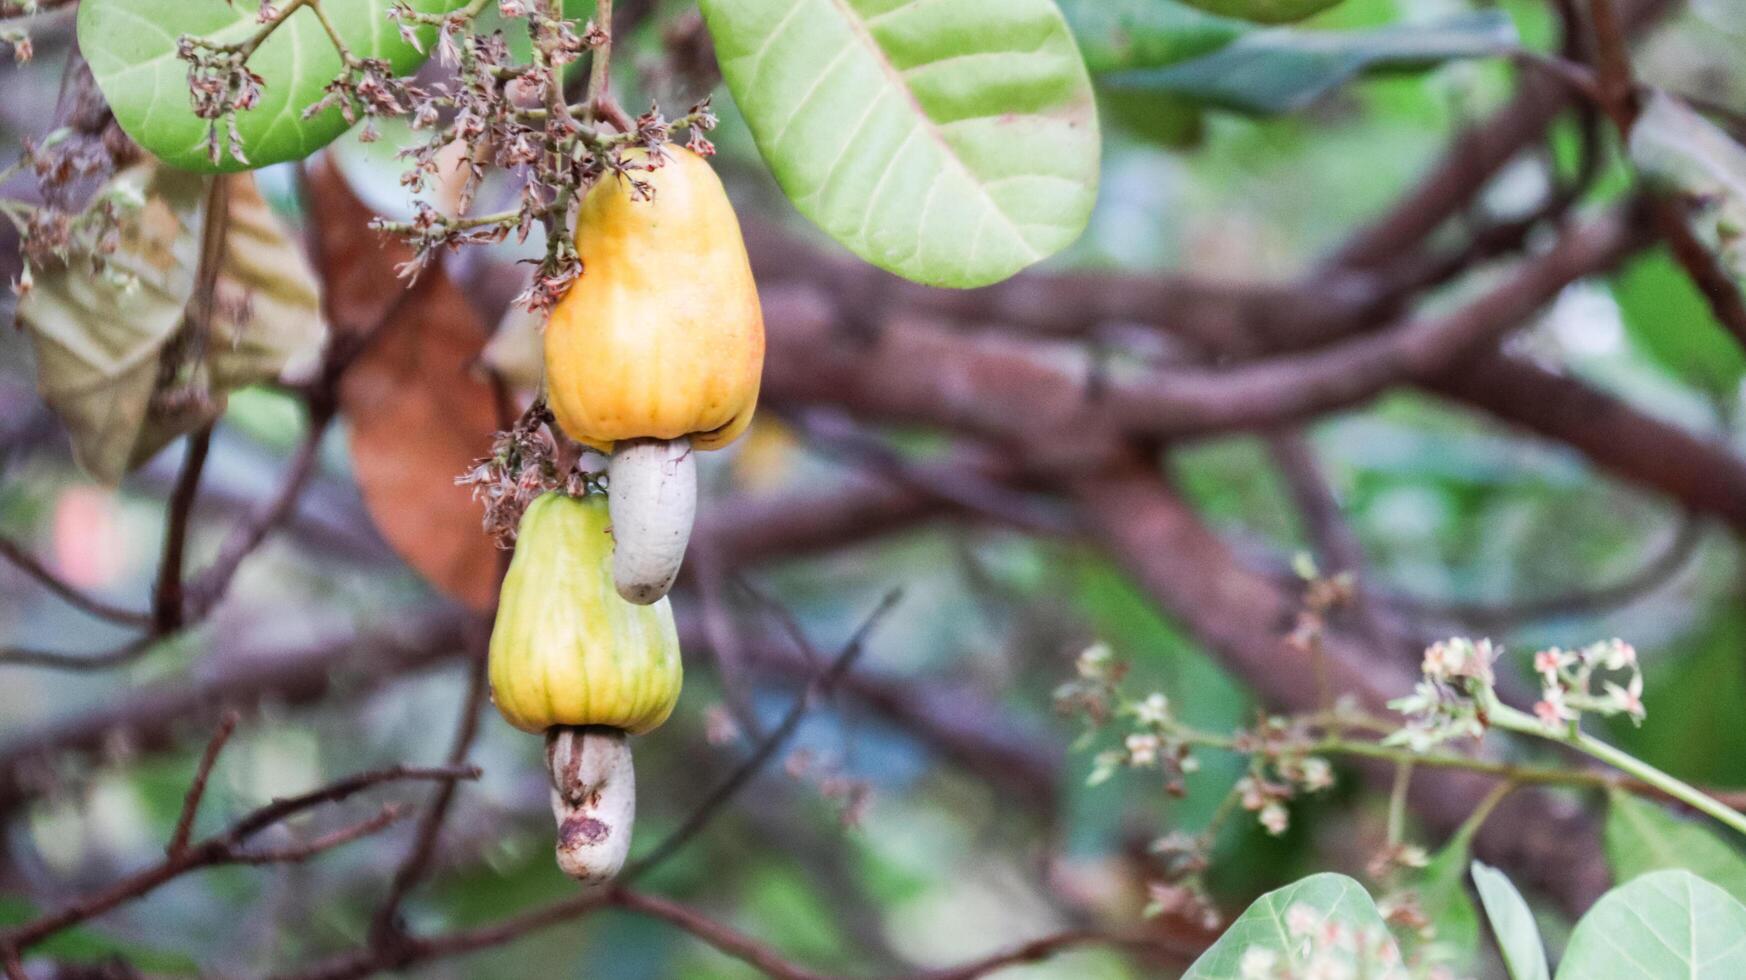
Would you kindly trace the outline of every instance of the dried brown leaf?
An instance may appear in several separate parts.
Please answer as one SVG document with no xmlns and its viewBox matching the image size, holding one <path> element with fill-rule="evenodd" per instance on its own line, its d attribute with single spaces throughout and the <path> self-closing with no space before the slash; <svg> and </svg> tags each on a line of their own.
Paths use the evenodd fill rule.
<svg viewBox="0 0 1746 980">
<path fill-rule="evenodd" d="M 374 216 L 330 163 L 312 168 L 307 185 L 327 294 L 328 317 L 335 327 L 366 344 L 341 381 L 340 403 L 349 425 L 353 466 L 366 506 L 386 539 L 404 559 L 438 590 L 477 611 L 490 608 L 495 599 L 501 556 L 480 528 L 480 508 L 469 491 L 453 481 L 487 453 L 500 423 L 496 391 L 477 366 L 488 332 L 471 305 L 439 267 L 427 270 L 406 296 L 393 268 L 407 251 L 367 227 Z"/>
</svg>

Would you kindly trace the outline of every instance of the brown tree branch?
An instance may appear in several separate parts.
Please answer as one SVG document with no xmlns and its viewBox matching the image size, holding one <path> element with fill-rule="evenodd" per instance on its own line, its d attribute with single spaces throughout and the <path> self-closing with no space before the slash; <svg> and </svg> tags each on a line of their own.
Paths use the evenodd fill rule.
<svg viewBox="0 0 1746 980">
<path fill-rule="evenodd" d="M 1226 369 L 1111 367 L 1101 372 L 1084 351 L 990 335 L 971 337 L 896 317 L 867 340 L 840 333 L 838 311 L 825 296 L 788 290 L 766 291 L 767 326 L 772 336 L 764 389 L 778 401 L 837 404 L 860 415 L 945 426 L 1028 447 L 1034 458 L 1061 466 L 1107 459 L 1117 451 L 1118 433 L 1177 436 L 1269 426 L 1361 402 L 1396 383 L 1438 377 L 1521 323 L 1575 280 L 1604 271 L 1637 246 L 1637 231 L 1624 214 L 1567 231 L 1550 251 L 1527 261 L 1495 287 L 1445 316 L 1407 321 L 1383 333 L 1300 355 L 1288 355 Z"/>
<path fill-rule="evenodd" d="M 180 629 L 184 622 L 183 585 L 184 552 L 195 500 L 209 450 L 212 428 L 210 423 L 188 437 L 185 458 L 177 482 L 169 500 L 164 543 L 152 603 L 152 634 L 160 637 Z"/>
<path fill-rule="evenodd" d="M 479 771 L 474 768 L 425 769 L 398 767 L 351 775 L 297 796 L 276 800 L 238 819 L 228 830 L 176 850 L 158 863 L 118 880 L 98 891 L 20 925 L 0 931 L 0 949 L 16 954 L 60 931 L 103 914 L 128 901 L 143 896 L 171 880 L 200 869 L 227 864 L 260 864 L 272 860 L 273 851 L 253 852 L 245 846 L 254 836 L 294 815 L 325 804 L 339 802 L 382 783 L 407 780 L 448 780 L 477 778 Z M 326 846 L 338 846 L 363 834 L 357 829 L 325 836 Z M 322 850 L 313 845 L 285 850 L 286 860 L 302 860 Z M 386 825 L 379 817 L 363 825 L 377 829 Z"/>
<path fill-rule="evenodd" d="M 1646 414 L 1624 402 L 1576 380 L 1520 358 L 1491 351 L 1458 370 L 1429 381 L 1428 388 L 1480 408 L 1512 424 L 1578 450 L 1600 467 L 1639 485 L 1659 490 L 1692 511 L 1719 517 L 1738 531 L 1746 531 L 1746 461 L 1719 439 L 1699 435 Z"/>
<path fill-rule="evenodd" d="M 609 893 L 606 901 L 614 906 L 669 923 L 699 939 L 723 953 L 748 964 L 774 980 L 826 980 L 826 975 L 793 964 L 769 947 L 680 903 L 668 899 L 619 888 Z"/>
<path fill-rule="evenodd" d="M 52 787 L 57 769 L 71 759 L 101 761 L 111 746 L 124 742 L 140 752 L 162 751 L 175 747 L 187 725 L 204 723 L 228 708 L 244 712 L 264 702 L 292 705 L 312 704 L 339 691 L 366 690 L 457 656 L 462 647 L 462 618 L 452 607 L 438 606 L 373 632 L 280 651 L 233 650 L 200 662 L 188 676 L 174 677 L 139 689 L 114 702 L 15 736 L 0 748 L 0 814 Z"/>
<path fill-rule="evenodd" d="M 404 924 L 399 913 L 407 895 L 428 873 L 443 825 L 455 796 L 457 783 L 450 781 L 439 784 L 422 813 L 412 847 L 395 871 L 388 892 L 371 925 L 372 944 L 391 944 L 404 935 Z M 469 623 L 468 651 L 471 661 L 468 667 L 468 680 L 447 761 L 452 767 L 465 763 L 477 739 L 481 710 L 488 696 L 487 657 L 489 634 L 482 619 Z"/>
<path fill-rule="evenodd" d="M 204 618 L 223 598 L 242 563 L 262 545 L 271 531 L 283 524 L 294 510 L 316 468 L 321 442 L 334 416 L 332 408 L 318 400 L 311 400 L 308 406 L 308 419 L 305 434 L 289 463 L 279 489 L 270 502 L 249 519 L 234 528 L 221 547 L 218 556 L 197 578 L 190 588 L 188 615 L 196 621 Z"/>
<path fill-rule="evenodd" d="M 197 765 L 196 771 L 185 796 L 183 806 L 171 838 L 166 848 L 166 854 L 171 857 L 178 856 L 187 849 L 194 823 L 212 771 L 222 750 L 233 734 L 240 719 L 238 712 L 231 710 L 224 712 Z"/>
<path fill-rule="evenodd" d="M 1410 254 L 1438 227 L 1469 207 L 1481 189 L 1527 146 L 1540 139 L 1554 120 L 1571 105 L 1572 91 L 1560 80 L 1536 74 L 1524 79 L 1514 100 L 1482 124 L 1463 133 L 1413 189 L 1396 201 L 1385 214 L 1355 233 L 1322 264 L 1325 271 L 1361 269 L 1387 265 L 1403 254 Z M 1633 0 L 1620 11 L 1620 31 L 1627 35 L 1640 35 L 1680 5 L 1674 0 Z"/>
<path fill-rule="evenodd" d="M 779 724 L 766 734 L 746 759 L 708 793 L 682 823 L 640 858 L 624 869 L 618 880 L 628 884 L 657 867 L 682 848 L 714 821 L 726 804 L 747 787 L 794 734 L 814 703 L 830 692 L 849 671 L 864 649 L 867 637 L 901 597 L 901 590 L 895 590 L 884 597 L 825 668 L 819 671 L 795 700 Z"/>
</svg>

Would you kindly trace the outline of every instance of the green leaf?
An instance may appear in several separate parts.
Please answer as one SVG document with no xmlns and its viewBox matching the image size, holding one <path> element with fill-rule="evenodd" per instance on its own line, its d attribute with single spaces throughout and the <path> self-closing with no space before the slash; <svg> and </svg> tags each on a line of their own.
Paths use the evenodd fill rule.
<svg viewBox="0 0 1746 980">
<path fill-rule="evenodd" d="M 1439 850 L 1419 873 L 1416 885 L 1421 910 L 1434 926 L 1435 934 L 1429 945 L 1428 958 L 1431 962 L 1451 963 L 1464 968 L 1471 963 L 1478 945 L 1479 931 L 1478 912 L 1465 887 L 1465 876 L 1469 863 L 1472 840 L 1481 822 L 1470 820 Z"/>
<path fill-rule="evenodd" d="M 251 56 L 247 65 L 264 79 L 259 105 L 236 116 L 247 163 L 225 154 L 215 166 L 205 146 L 209 122 L 194 115 L 189 90 L 188 63 L 177 57 L 178 39 L 187 34 L 223 43 L 238 43 L 259 28 L 257 3 L 228 0 L 86 0 L 78 6 L 77 31 L 79 45 L 105 98 L 125 132 L 155 155 L 176 166 L 200 172 L 234 171 L 303 158 L 350 128 L 338 107 L 329 107 L 310 120 L 302 119 L 302 110 L 322 98 L 323 88 L 341 72 L 341 60 L 312 9 L 295 11 Z M 387 18 L 389 0 L 327 0 L 322 8 L 356 57 L 385 59 L 402 75 L 418 66 L 426 56 L 399 37 L 397 26 Z M 411 7 L 422 12 L 442 12 L 457 6 L 463 0 L 411 0 Z M 420 45 L 428 51 L 434 30 L 420 29 Z"/>
<path fill-rule="evenodd" d="M 1207 13 L 1174 0 L 1062 0 L 1062 10 L 1075 35 L 1088 67 L 1094 74 L 1125 69 L 1162 67 L 1210 54 L 1255 29 L 1246 23 Z"/>
<path fill-rule="evenodd" d="M 1746 908 L 1720 888 L 1682 869 L 1651 872 L 1609 892 L 1580 920 L 1573 933 L 1557 974 L 1560 980 L 1730 980 L 1746 975 Z"/>
<path fill-rule="evenodd" d="M 1235 980 L 1256 974 L 1300 976 L 1314 954 L 1339 955 L 1344 942 L 1326 946 L 1321 943 L 1329 926 L 1336 926 L 1358 956 L 1345 966 L 1370 966 L 1363 975 L 1381 980 L 1405 977 L 1398 949 L 1372 899 L 1356 881 L 1342 875 L 1326 873 L 1311 876 L 1258 898 L 1192 966 L 1183 980 Z M 1258 970 L 1261 961 L 1270 961 L 1270 971 Z"/>
<path fill-rule="evenodd" d="M 1720 396 L 1733 391 L 1746 376 L 1746 353 L 1718 321 L 1701 292 L 1663 246 L 1634 259 L 1614 276 L 1610 285 L 1628 334 L 1649 356 L 1679 378 Z"/>
<path fill-rule="evenodd" d="M 1191 6 L 1220 15 L 1265 23 L 1283 23 L 1302 20 L 1338 4 L 1341 0 L 1185 0 Z"/>
<path fill-rule="evenodd" d="M 1666 869 L 1685 869 L 1724 889 L 1736 899 L 1746 902 L 1746 859 L 1734 846 L 1702 824 L 1677 817 L 1657 805 L 1616 789 L 1609 794 L 1609 805 L 1604 831 L 1604 848 L 1617 881 L 1626 882 L 1651 871 Z"/>
<path fill-rule="evenodd" d="M 1100 115 L 1106 125 L 1119 128 L 1132 135 L 1171 149 L 1187 149 L 1199 144 L 1204 134 L 1204 108 L 1190 100 L 1143 92 L 1110 90 L 1106 87 L 1099 90 Z"/>
<path fill-rule="evenodd" d="M 1650 97 L 1633 126 L 1628 144 L 1631 160 L 1644 175 L 1707 202 L 1707 219 L 1702 228 L 1735 276 L 1746 276 L 1746 249 L 1739 246 L 1746 231 L 1746 148 L 1677 98 L 1658 91 Z"/>
<path fill-rule="evenodd" d="M 1165 67 L 1118 72 L 1103 79 L 1111 88 L 1171 94 L 1246 113 L 1269 114 L 1298 110 L 1367 71 L 1424 68 L 1455 59 L 1491 56 L 1510 50 L 1518 41 L 1512 21 L 1502 10 L 1465 12 L 1422 24 L 1398 25 L 1360 31 L 1263 30 L 1244 35 L 1211 54 Z"/>
<path fill-rule="evenodd" d="M 1544 946 L 1534 917 L 1519 893 L 1504 874 L 1478 861 L 1473 861 L 1471 872 L 1494 936 L 1512 980 L 1547 980 L 1549 973 Z"/>
<path fill-rule="evenodd" d="M 859 257 L 907 278 L 932 285 L 971 287 L 999 281 L 1065 247 L 1082 232 L 1094 203 L 1099 163 L 1099 131 L 1090 80 L 1060 11 L 1048 0 L 705 0 L 704 11 L 726 81 L 777 181 L 799 210 Z"/>
</svg>

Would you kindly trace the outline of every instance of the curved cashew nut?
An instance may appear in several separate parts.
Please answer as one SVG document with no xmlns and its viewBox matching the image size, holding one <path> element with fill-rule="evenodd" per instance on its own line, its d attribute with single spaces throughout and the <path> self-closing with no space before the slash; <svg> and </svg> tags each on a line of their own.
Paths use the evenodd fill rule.
<svg viewBox="0 0 1746 980">
<path fill-rule="evenodd" d="M 605 726 L 559 726 L 547 730 L 547 762 L 552 781 L 552 807 L 557 826 L 556 861 L 562 872 L 586 885 L 602 885 L 616 876 L 628 856 L 635 816 L 635 773 L 625 731 Z"/>
<path fill-rule="evenodd" d="M 608 501 L 614 539 L 613 572 L 615 587 L 621 596 L 631 602 L 648 606 L 666 595 L 677 576 L 688 543 L 696 511 L 696 463 L 688 437 L 671 440 L 647 439 L 620 440 L 608 462 Z"/>
</svg>

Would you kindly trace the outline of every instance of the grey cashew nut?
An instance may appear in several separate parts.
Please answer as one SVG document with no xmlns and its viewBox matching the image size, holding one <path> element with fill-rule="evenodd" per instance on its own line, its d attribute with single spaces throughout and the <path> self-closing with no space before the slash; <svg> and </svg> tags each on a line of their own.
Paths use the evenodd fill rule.
<svg viewBox="0 0 1746 980">
<path fill-rule="evenodd" d="M 608 467 L 608 501 L 614 539 L 613 574 L 616 590 L 629 602 L 645 605 L 654 603 L 667 594 L 679 572 L 695 518 L 697 490 L 696 463 L 688 437 L 670 440 L 638 439 L 619 441 L 611 454 Z"/>
<path fill-rule="evenodd" d="M 635 775 L 627 735 L 623 730 L 604 726 L 557 726 L 547 730 L 547 764 L 551 776 L 553 813 L 557 824 L 556 861 L 562 872 L 586 885 L 604 885 L 616 876 L 628 856 L 635 819 Z"/>
</svg>

